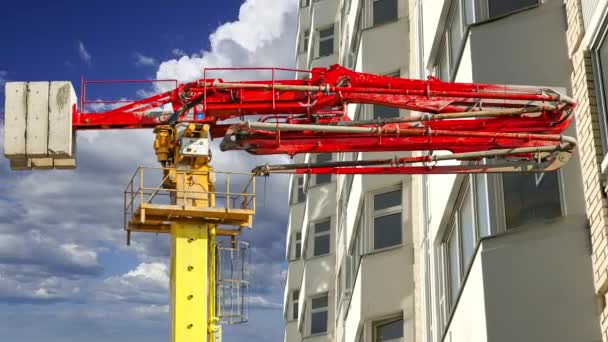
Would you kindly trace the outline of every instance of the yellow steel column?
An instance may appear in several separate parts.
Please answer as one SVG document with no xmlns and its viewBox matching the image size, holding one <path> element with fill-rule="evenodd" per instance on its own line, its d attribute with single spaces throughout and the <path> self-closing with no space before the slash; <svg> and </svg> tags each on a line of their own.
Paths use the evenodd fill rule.
<svg viewBox="0 0 608 342">
<path fill-rule="evenodd" d="M 208 302 L 208 289 L 207 285 L 208 275 L 208 258 L 209 242 L 208 238 L 209 224 L 198 224 L 173 222 L 171 226 L 172 246 L 171 269 L 171 294 L 172 322 L 171 337 L 173 342 L 206 342 L 208 332 L 208 318 L 207 314 Z"/>
</svg>

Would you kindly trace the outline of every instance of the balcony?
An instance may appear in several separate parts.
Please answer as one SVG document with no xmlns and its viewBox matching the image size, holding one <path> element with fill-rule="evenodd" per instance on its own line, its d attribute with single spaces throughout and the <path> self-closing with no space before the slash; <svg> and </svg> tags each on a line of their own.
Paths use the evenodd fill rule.
<svg viewBox="0 0 608 342">
<path fill-rule="evenodd" d="M 481 240 L 458 297 L 444 333 L 456 341 L 601 341 L 599 325 L 596 314 L 596 303 L 593 294 L 592 269 L 586 233 L 577 220 L 563 220 L 556 224 L 522 228 Z"/>
</svg>

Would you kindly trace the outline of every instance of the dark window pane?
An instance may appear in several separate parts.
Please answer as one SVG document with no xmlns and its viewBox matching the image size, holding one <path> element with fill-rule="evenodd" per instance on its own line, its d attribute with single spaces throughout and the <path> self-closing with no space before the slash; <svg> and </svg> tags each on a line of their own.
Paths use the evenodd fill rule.
<svg viewBox="0 0 608 342">
<path fill-rule="evenodd" d="M 330 153 L 320 153 L 322 154 L 317 154 L 315 158 L 316 162 L 319 163 L 330 162 L 332 159 L 332 154 Z"/>
<path fill-rule="evenodd" d="M 558 172 L 546 172 L 538 185 L 535 174 L 503 174 L 503 185 L 506 225 L 507 229 L 515 228 L 529 222 L 540 219 L 553 219 L 561 216 L 561 206 L 558 177 Z"/>
<path fill-rule="evenodd" d="M 316 183 L 317 185 L 330 183 L 331 181 L 331 174 L 317 174 L 316 177 Z"/>
<path fill-rule="evenodd" d="M 394 21 L 398 19 L 398 0 L 373 0 L 373 25 L 378 25 L 389 22 Z"/>
<path fill-rule="evenodd" d="M 488 0 L 488 5 L 489 17 L 492 18 L 506 14 L 521 9 L 532 6 L 538 4 L 538 0 L 507 0 L 509 1 L 501 0 Z"/>
<path fill-rule="evenodd" d="M 333 38 L 332 38 L 321 41 L 320 40 L 319 49 L 319 57 L 321 57 L 328 56 L 333 54 L 333 44 L 334 46 Z"/>
<path fill-rule="evenodd" d="M 374 119 L 379 119 L 398 118 L 400 115 L 399 108 L 391 107 L 380 105 L 373 105 L 373 115 Z"/>
<path fill-rule="evenodd" d="M 311 314 L 311 334 L 318 334 L 327 332 L 327 327 L 328 313 L 327 311 L 323 311 L 321 312 L 316 312 Z"/>
<path fill-rule="evenodd" d="M 330 221 L 325 221 L 327 222 L 317 223 L 315 225 L 315 233 L 319 233 L 329 231 L 330 229 Z"/>
<path fill-rule="evenodd" d="M 313 309 L 324 308 L 328 306 L 328 296 L 327 295 L 320 297 L 312 298 L 311 303 L 311 308 Z"/>
<path fill-rule="evenodd" d="M 314 256 L 318 256 L 328 254 L 330 253 L 330 234 L 320 236 L 316 236 L 314 242 Z"/>
<path fill-rule="evenodd" d="M 397 190 L 389 192 L 380 194 L 374 196 L 374 210 L 380 210 L 392 207 L 401 205 L 401 190 Z"/>
<path fill-rule="evenodd" d="M 299 297 L 299 290 L 294 290 L 292 294 L 292 297 L 294 301 L 298 301 Z"/>
<path fill-rule="evenodd" d="M 297 241 L 295 245 L 295 257 L 296 259 L 300 259 L 301 257 L 301 241 Z"/>
<path fill-rule="evenodd" d="M 403 336 L 403 320 L 398 320 L 392 322 L 377 326 L 377 334 L 378 342 L 383 341 L 389 341 L 402 338 Z"/>
<path fill-rule="evenodd" d="M 299 311 L 299 305 L 296 301 L 293 305 L 293 319 L 298 319 Z"/>
<path fill-rule="evenodd" d="M 401 213 L 388 215 L 374 218 L 374 249 L 380 249 L 401 244 L 402 240 L 402 236 Z"/>
<path fill-rule="evenodd" d="M 450 49 L 452 65 L 455 70 L 457 66 L 454 66 L 458 57 L 462 43 L 462 15 L 460 6 L 457 2 L 457 6 L 454 10 L 452 15 L 452 19 L 449 31 L 450 42 Z"/>
</svg>

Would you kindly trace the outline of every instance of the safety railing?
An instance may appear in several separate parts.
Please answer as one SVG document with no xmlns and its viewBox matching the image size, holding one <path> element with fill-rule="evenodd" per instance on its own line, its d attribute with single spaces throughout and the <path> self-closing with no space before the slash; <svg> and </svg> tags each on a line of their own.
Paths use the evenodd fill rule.
<svg viewBox="0 0 608 342">
<path fill-rule="evenodd" d="M 155 167 L 138 167 L 129 181 L 124 191 L 124 224 L 125 230 L 129 230 L 132 218 L 140 214 L 142 208 L 170 209 L 173 216 L 179 216 L 179 209 L 190 210 L 219 210 L 227 212 L 235 211 L 255 213 L 255 177 L 250 173 L 211 171 L 176 170 L 171 173 L 169 168 Z M 196 176 L 208 176 L 210 181 L 207 187 L 190 181 Z M 175 182 L 181 178 L 180 184 L 188 184 L 178 189 Z"/>
</svg>

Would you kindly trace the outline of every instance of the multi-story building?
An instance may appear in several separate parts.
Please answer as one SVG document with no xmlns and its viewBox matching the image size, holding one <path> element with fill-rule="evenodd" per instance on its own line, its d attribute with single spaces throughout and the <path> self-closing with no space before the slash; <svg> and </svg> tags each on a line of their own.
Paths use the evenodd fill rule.
<svg viewBox="0 0 608 342">
<path fill-rule="evenodd" d="M 536 0 L 301 0 L 298 25 L 297 68 L 302 69 L 339 63 L 355 70 L 411 78 L 425 78 L 431 74 L 446 81 L 550 86 L 571 94 L 572 81 L 579 81 L 582 116 L 569 132 L 581 141 L 580 154 L 558 172 L 541 174 L 397 176 L 294 176 L 291 180 L 287 249 L 288 271 L 285 288 L 285 341 L 330 341 L 349 342 L 394 341 L 598 341 L 602 338 L 597 298 L 603 298 L 608 288 L 605 269 L 606 229 L 608 218 L 600 168 L 605 144 L 604 121 L 598 118 L 597 83 L 589 80 L 595 72 L 601 74 L 602 42 L 582 39 L 593 24 L 603 40 L 601 20 L 606 1 L 570 0 Z M 348 105 L 348 116 L 354 119 L 405 116 L 409 112 L 373 105 Z M 334 153 L 297 156 L 295 162 L 378 158 L 378 153 Z M 596 59 L 594 70 L 589 55 Z M 594 11 L 584 5 L 602 8 Z M 600 299 L 602 311 L 606 302 Z"/>
</svg>

